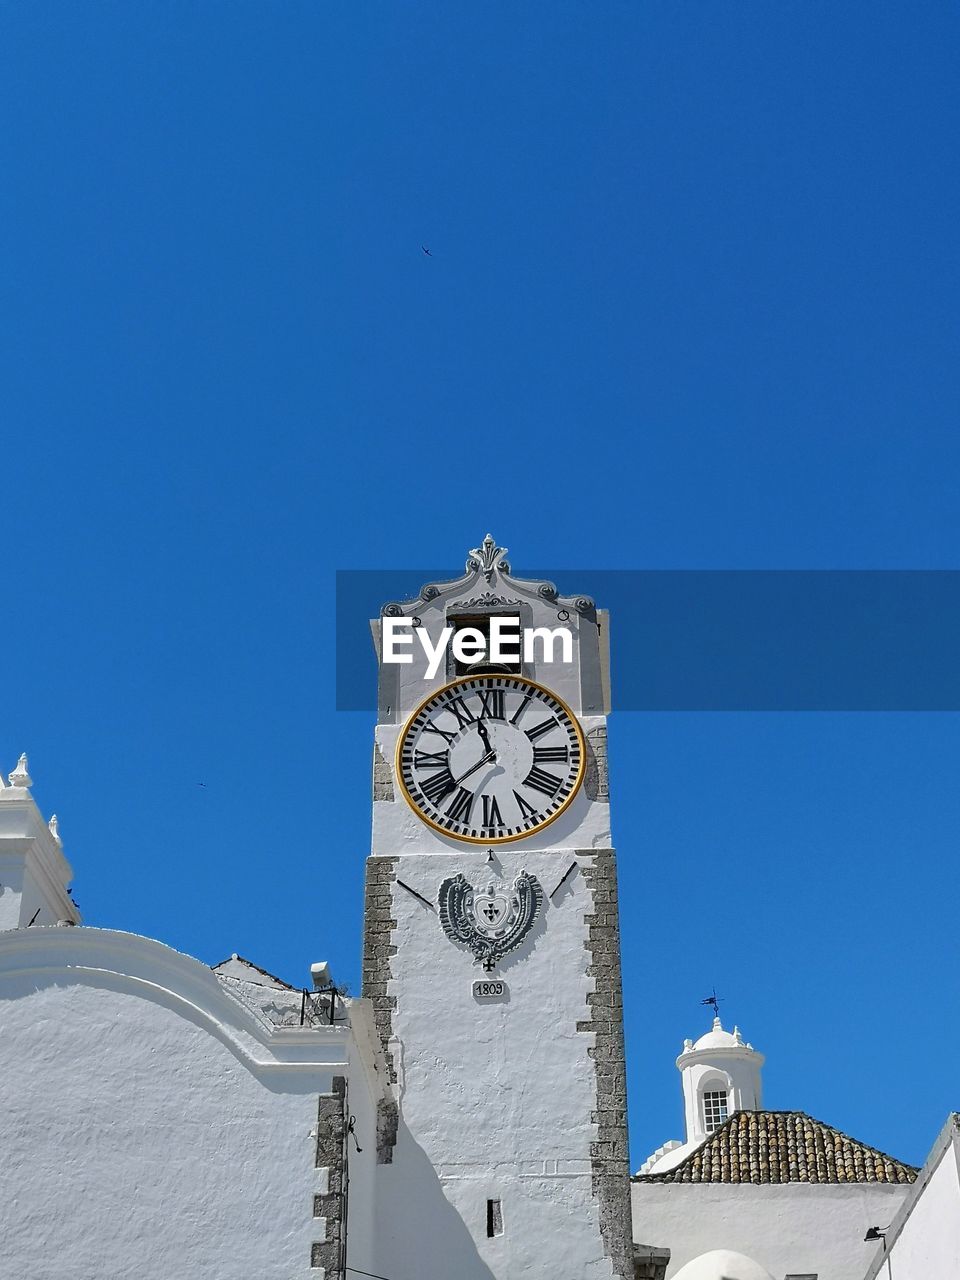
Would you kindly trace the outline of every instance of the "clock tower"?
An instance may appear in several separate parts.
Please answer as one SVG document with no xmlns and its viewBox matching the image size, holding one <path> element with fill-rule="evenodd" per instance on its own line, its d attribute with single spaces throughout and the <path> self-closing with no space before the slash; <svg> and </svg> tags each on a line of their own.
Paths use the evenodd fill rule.
<svg viewBox="0 0 960 1280">
<path fill-rule="evenodd" d="M 609 706 L 606 615 L 585 596 L 561 595 L 552 583 L 514 578 L 501 547 L 488 535 L 469 555 L 462 578 L 425 585 L 415 600 L 387 604 L 372 625 L 380 666 L 373 778 L 373 834 L 366 889 L 363 994 L 371 1000 L 390 1070 L 393 1102 L 380 1105 L 377 1161 L 377 1268 L 392 1280 L 519 1280 L 520 1276 L 600 1280 L 633 1277 L 616 868 L 611 838 L 606 759 L 606 716 Z M 517 619 L 527 643 L 503 641 L 499 654 L 484 642 Z M 401 633 L 407 634 L 403 662 L 385 660 Z"/>
</svg>

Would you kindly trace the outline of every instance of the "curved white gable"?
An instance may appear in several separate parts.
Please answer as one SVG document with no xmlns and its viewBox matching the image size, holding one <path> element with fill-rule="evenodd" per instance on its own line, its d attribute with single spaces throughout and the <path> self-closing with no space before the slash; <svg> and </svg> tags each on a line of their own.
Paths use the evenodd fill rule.
<svg viewBox="0 0 960 1280">
<path fill-rule="evenodd" d="M 350 1025 L 279 1028 L 233 997 L 207 967 L 152 940 L 106 930 L 51 927 L 15 930 L 0 935 L 0 1113 L 4 1118 L 3 1194 L 0 1198 L 0 1233 L 4 1242 L 3 1274 L 41 1280 L 96 1280 L 120 1276 L 148 1280 L 203 1275 L 204 1280 L 235 1280 L 241 1273 L 262 1280 L 285 1280 L 308 1273 L 312 1244 L 323 1239 L 323 1220 L 314 1217 L 314 1196 L 327 1194 L 328 1169 L 317 1168 L 318 1098 L 331 1093 L 334 1077 L 347 1078 L 360 1146 L 370 1155 L 355 1155 L 357 1179 L 377 1157 L 373 1116 L 363 1068 L 349 1070 L 358 1057 Z M 363 1022 L 362 1004 L 349 1010 L 354 1021 Z"/>
<path fill-rule="evenodd" d="M 161 943 L 133 934 L 102 929 L 47 927 L 0 932 L 0 1002 L 21 999 L 42 989 L 81 985 L 130 994 L 170 1009 L 220 1039 L 254 1072 L 277 1070 L 323 1073 L 341 1069 L 346 1064 L 350 1029 L 347 1024 L 324 1027 L 277 1027 L 226 992 L 214 972 L 200 962 Z"/>
</svg>

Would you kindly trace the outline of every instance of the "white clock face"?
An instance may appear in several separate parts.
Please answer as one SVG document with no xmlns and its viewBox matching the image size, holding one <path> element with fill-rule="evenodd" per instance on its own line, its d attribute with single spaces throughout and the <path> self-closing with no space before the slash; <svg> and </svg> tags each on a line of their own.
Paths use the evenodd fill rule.
<svg viewBox="0 0 960 1280">
<path fill-rule="evenodd" d="M 571 802 L 583 778 L 585 755 L 582 732 L 574 715 L 546 688 L 516 676 L 484 674 L 457 680 L 432 695 L 415 711 L 399 737 L 396 762 L 397 772 L 403 794 L 419 816 L 433 828 L 465 841 L 488 844 L 521 839 L 553 821 Z"/>
</svg>

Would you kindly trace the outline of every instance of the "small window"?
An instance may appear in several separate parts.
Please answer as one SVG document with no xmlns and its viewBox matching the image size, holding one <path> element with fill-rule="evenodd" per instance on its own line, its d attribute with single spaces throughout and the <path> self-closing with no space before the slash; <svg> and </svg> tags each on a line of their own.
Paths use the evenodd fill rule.
<svg viewBox="0 0 960 1280">
<path fill-rule="evenodd" d="M 703 1098 L 705 1131 L 711 1133 L 724 1124 L 728 1117 L 728 1097 L 726 1091 L 709 1091 L 704 1093 Z"/>
<path fill-rule="evenodd" d="M 500 1199 L 487 1199 L 487 1237 L 490 1238 L 503 1234 L 503 1226 L 501 1204 Z"/>
</svg>

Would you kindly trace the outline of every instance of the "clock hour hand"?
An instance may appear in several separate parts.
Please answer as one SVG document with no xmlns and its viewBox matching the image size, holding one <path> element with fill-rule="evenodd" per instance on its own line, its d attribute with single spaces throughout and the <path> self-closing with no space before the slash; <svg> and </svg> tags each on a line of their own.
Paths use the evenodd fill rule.
<svg viewBox="0 0 960 1280">
<path fill-rule="evenodd" d="M 457 778 L 454 781 L 453 785 L 456 786 L 482 766 L 487 763 L 496 761 L 496 751 L 490 750 L 484 756 Z"/>
<path fill-rule="evenodd" d="M 477 720 L 477 729 L 486 750 L 489 751 L 493 749 L 490 741 L 489 734 L 486 724 L 482 716 Z"/>
</svg>

